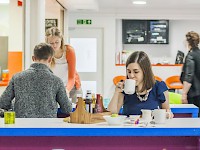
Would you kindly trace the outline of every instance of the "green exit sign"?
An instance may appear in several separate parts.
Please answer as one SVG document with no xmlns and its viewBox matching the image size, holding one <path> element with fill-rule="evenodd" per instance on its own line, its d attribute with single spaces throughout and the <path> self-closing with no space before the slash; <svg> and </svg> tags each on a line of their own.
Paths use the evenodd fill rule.
<svg viewBox="0 0 200 150">
<path fill-rule="evenodd" d="M 84 19 L 78 19 L 77 21 L 77 25 L 91 25 L 92 24 L 92 20 Z"/>
</svg>

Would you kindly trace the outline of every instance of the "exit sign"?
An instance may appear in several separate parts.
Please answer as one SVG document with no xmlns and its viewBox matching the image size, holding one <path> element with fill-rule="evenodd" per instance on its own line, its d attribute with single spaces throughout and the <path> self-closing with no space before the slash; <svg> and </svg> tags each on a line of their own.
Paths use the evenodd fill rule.
<svg viewBox="0 0 200 150">
<path fill-rule="evenodd" d="M 84 19 L 78 19 L 77 21 L 77 25 L 91 25 L 92 24 L 92 20 Z"/>
</svg>

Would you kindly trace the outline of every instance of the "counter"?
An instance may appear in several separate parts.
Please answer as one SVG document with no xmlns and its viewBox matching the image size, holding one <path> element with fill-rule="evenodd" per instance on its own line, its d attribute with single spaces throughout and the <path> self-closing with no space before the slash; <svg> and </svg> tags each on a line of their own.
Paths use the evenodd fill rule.
<svg viewBox="0 0 200 150">
<path fill-rule="evenodd" d="M 136 125 L 108 126 L 106 122 L 95 124 L 75 124 L 67 123 L 63 122 L 63 119 L 58 118 L 52 119 L 46 118 L 22 119 L 16 118 L 16 124 L 12 125 L 5 125 L 3 120 L 1 117 L 0 122 L 0 149 L 11 149 L 14 147 L 16 149 L 50 149 L 60 148 L 68 150 L 77 150 L 86 148 L 91 150 L 96 149 L 100 150 L 112 149 L 110 150 L 123 149 L 130 150 L 135 148 L 143 150 L 144 149 L 150 149 L 154 150 L 159 149 L 173 149 L 175 148 L 179 150 L 187 149 L 188 147 L 191 149 L 197 149 L 200 144 L 199 140 L 200 134 L 200 118 L 176 118 L 167 120 L 166 124 L 162 124 L 154 126 L 150 125 L 143 127 Z"/>
<path fill-rule="evenodd" d="M 189 117 L 198 118 L 198 116 L 199 108 L 193 104 L 170 104 L 171 111 L 173 112 L 174 116 L 174 117 L 178 118 Z M 120 114 L 122 114 L 123 110 L 123 108 L 120 109 Z"/>
</svg>

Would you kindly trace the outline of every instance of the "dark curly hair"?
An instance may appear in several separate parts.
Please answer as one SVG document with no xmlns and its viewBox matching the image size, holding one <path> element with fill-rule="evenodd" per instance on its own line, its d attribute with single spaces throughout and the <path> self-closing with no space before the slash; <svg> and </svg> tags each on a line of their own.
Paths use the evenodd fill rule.
<svg viewBox="0 0 200 150">
<path fill-rule="evenodd" d="M 186 40 L 192 48 L 198 47 L 199 41 L 200 41 L 199 36 L 199 34 L 193 31 L 191 31 L 187 33 L 186 36 Z"/>
</svg>

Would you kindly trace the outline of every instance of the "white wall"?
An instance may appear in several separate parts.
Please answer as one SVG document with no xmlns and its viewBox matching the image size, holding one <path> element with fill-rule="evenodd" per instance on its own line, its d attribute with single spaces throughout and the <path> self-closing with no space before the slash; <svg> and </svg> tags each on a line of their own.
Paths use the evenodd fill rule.
<svg viewBox="0 0 200 150">
<path fill-rule="evenodd" d="M 0 36 L 8 36 L 9 32 L 9 5 L 0 5 L 0 19 L 1 17 L 0 22 Z"/>
<path fill-rule="evenodd" d="M 69 22 L 69 27 L 78 27 L 82 28 L 86 27 L 97 28 L 95 27 L 103 28 L 104 32 L 104 36 L 103 42 L 104 40 L 103 50 L 104 62 L 103 60 L 104 66 L 103 76 L 104 82 L 104 93 L 102 93 L 105 98 L 111 98 L 113 94 L 114 90 L 114 86 L 112 81 L 114 76 L 119 75 L 125 75 L 125 66 L 115 66 L 115 52 L 123 48 L 121 42 L 121 32 L 117 25 L 119 17 L 111 14 L 101 14 L 103 15 L 95 14 L 71 14 L 70 12 L 68 18 Z M 167 57 L 171 63 L 174 63 L 177 51 L 177 50 L 181 50 L 187 52 L 185 47 L 183 43 L 185 36 L 186 32 L 193 30 L 200 33 L 200 20 L 190 20 L 191 16 L 189 15 L 185 18 L 189 20 L 179 20 L 185 17 L 183 16 L 179 16 L 177 21 L 173 18 L 170 22 L 169 40 L 170 44 L 164 45 L 155 45 L 145 44 L 137 45 L 137 47 L 132 45 L 128 45 L 127 49 L 142 50 L 146 51 L 150 56 L 155 58 L 167 56 Z M 92 25 L 76 25 L 76 19 L 92 19 Z M 148 17 L 148 19 L 163 19 L 161 18 L 152 17 L 152 18 Z M 175 74 L 179 74 L 176 70 Z M 166 19 L 168 17 L 162 17 Z M 119 16 L 122 18 L 124 16 Z M 143 19 L 145 18 L 140 18 Z"/>
<path fill-rule="evenodd" d="M 61 16 L 60 11 L 60 5 L 54 0 L 46 0 L 45 5 L 45 19 L 58 19 L 58 28 L 60 28 L 60 20 Z"/>
<path fill-rule="evenodd" d="M 170 53 L 171 51 L 171 57 L 173 57 L 174 62 L 175 60 L 177 50 L 180 50 L 183 51 L 186 55 L 188 51 L 186 48 L 185 41 L 185 37 L 186 33 L 190 31 L 194 31 L 200 34 L 200 20 L 181 20 L 175 21 L 177 20 L 173 20 L 171 21 L 170 34 L 170 42 L 171 48 Z M 200 19 L 199 17 L 198 19 Z"/>
<path fill-rule="evenodd" d="M 95 28 L 103 28 L 103 52 L 103 74 L 102 72 L 104 83 L 104 88 L 103 86 L 104 93 L 102 93 L 105 98 L 108 97 L 114 88 L 114 85 L 112 84 L 112 80 L 115 75 L 118 74 L 119 71 L 114 71 L 116 70 L 114 69 L 120 69 L 115 67 L 115 58 L 116 40 L 116 34 L 115 29 L 116 23 L 115 19 L 112 15 L 110 16 L 97 16 L 99 17 L 94 16 L 76 15 L 75 14 L 71 15 L 69 13 L 69 19 L 68 17 L 69 23 L 69 27 L 75 27 L 86 28 L 90 27 Z M 79 19 L 92 19 L 92 25 L 76 25 L 76 20 Z M 123 67 L 122 70 L 124 70 Z M 120 72 L 124 72 L 122 71 L 120 71 Z"/>
<path fill-rule="evenodd" d="M 21 6 L 17 6 L 17 0 L 10 0 L 9 9 L 9 51 L 22 51 L 23 49 L 23 7 Z"/>
<path fill-rule="evenodd" d="M 175 64 L 175 60 L 178 49 L 179 50 L 183 51 L 186 55 L 187 51 L 187 50 L 185 46 L 185 34 L 189 31 L 194 31 L 199 33 L 200 35 L 200 20 L 170 20 L 169 23 L 169 44 L 124 44 L 122 47 L 122 49 L 129 50 L 141 50 L 146 52 L 149 56 L 153 64 L 154 63 L 160 63 L 165 59 L 167 59 L 169 63 L 173 64 L 174 62 Z M 121 35 L 122 35 L 120 30 L 122 30 L 121 24 L 122 23 L 118 21 L 117 27 L 118 29 L 119 34 L 117 43 L 120 43 L 122 40 Z M 119 25 L 121 28 L 118 28 Z"/>
</svg>

